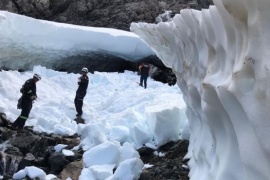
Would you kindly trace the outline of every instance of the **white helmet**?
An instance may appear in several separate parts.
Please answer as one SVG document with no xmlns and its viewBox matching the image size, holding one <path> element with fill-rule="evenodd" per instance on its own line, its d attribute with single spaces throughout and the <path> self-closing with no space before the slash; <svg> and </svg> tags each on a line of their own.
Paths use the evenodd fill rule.
<svg viewBox="0 0 270 180">
<path fill-rule="evenodd" d="M 32 77 L 38 78 L 36 79 L 41 80 L 41 76 L 38 74 L 34 74 L 35 75 Z"/>
<path fill-rule="evenodd" d="M 83 67 L 81 71 L 84 72 L 88 73 L 88 70 L 85 66 L 84 69 Z"/>
</svg>

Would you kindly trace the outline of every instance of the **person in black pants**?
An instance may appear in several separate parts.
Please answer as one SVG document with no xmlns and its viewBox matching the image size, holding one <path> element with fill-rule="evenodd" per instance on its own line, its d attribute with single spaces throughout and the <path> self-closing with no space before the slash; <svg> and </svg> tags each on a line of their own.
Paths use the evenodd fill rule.
<svg viewBox="0 0 270 180">
<path fill-rule="evenodd" d="M 147 79 L 149 75 L 150 71 L 150 67 L 146 64 L 142 63 L 143 64 L 139 66 L 140 74 L 141 75 L 140 78 L 140 83 L 139 85 L 143 87 L 143 83 L 144 83 L 144 87 L 146 90 L 147 86 Z"/>
<path fill-rule="evenodd" d="M 83 113 L 82 108 L 83 104 L 83 100 L 86 94 L 87 89 L 88 87 L 89 79 L 87 75 L 88 71 L 88 69 L 84 67 L 81 72 L 82 72 L 82 76 L 78 78 L 78 84 L 79 86 L 76 92 L 75 101 L 74 99 L 75 107 L 77 112 L 76 117 L 80 118 L 81 117 Z"/>
<path fill-rule="evenodd" d="M 20 115 L 14 122 L 11 126 L 12 129 L 23 129 L 26 121 L 28 119 L 30 111 L 31 111 L 33 102 L 37 98 L 36 89 L 36 82 L 38 82 L 41 78 L 42 77 L 38 74 L 34 74 L 33 78 L 30 79 L 25 82 L 21 90 L 22 95 L 21 100 L 21 105 L 20 107 L 22 110 Z"/>
</svg>

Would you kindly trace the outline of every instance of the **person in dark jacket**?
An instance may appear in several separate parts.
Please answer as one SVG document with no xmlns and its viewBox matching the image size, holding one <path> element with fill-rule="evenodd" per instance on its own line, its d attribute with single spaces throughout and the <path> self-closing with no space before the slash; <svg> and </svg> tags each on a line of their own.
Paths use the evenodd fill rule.
<svg viewBox="0 0 270 180">
<path fill-rule="evenodd" d="M 76 117 L 81 117 L 83 113 L 82 108 L 83 104 L 83 100 L 86 94 L 88 86 L 89 80 L 88 75 L 87 77 L 88 69 L 84 67 L 81 72 L 82 74 L 82 76 L 78 78 L 78 85 L 79 85 L 77 90 L 76 92 L 75 101 L 74 99 L 75 107 L 77 112 Z"/>
<path fill-rule="evenodd" d="M 139 85 L 143 87 L 143 83 L 144 83 L 144 87 L 146 90 L 147 86 L 147 79 L 149 75 L 150 71 L 150 67 L 146 64 L 142 63 L 143 64 L 139 66 L 140 76 L 140 83 Z"/>
<path fill-rule="evenodd" d="M 33 102 L 37 98 L 36 89 L 36 84 L 41 78 L 42 77 L 38 74 L 34 74 L 33 78 L 30 79 L 25 82 L 21 90 L 22 95 L 21 100 L 21 104 L 20 108 L 22 109 L 21 112 L 20 116 L 17 118 L 11 126 L 14 129 L 23 129 L 26 121 L 28 119 L 30 111 L 31 111 Z"/>
</svg>

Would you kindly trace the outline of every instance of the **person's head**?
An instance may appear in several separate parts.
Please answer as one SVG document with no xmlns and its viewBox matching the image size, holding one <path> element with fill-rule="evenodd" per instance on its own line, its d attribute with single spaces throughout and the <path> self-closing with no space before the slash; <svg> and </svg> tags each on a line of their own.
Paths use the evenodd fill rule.
<svg viewBox="0 0 270 180">
<path fill-rule="evenodd" d="M 33 79 L 35 83 L 40 80 L 41 80 L 41 76 L 38 74 L 34 74 Z"/>
<path fill-rule="evenodd" d="M 88 72 L 88 70 L 85 66 L 84 69 L 83 67 L 81 71 L 83 75 L 86 75 Z"/>
</svg>

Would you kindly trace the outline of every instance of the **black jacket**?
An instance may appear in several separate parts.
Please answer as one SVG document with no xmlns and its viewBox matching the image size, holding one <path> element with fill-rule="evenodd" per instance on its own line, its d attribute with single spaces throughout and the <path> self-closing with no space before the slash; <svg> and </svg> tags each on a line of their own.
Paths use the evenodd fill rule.
<svg viewBox="0 0 270 180">
<path fill-rule="evenodd" d="M 87 75 L 85 76 L 81 76 L 80 78 L 80 82 L 78 82 L 79 88 L 78 86 L 77 93 L 83 92 L 84 93 L 86 93 L 86 91 L 88 87 L 89 79 Z"/>
<path fill-rule="evenodd" d="M 33 79 L 28 79 L 23 86 L 22 91 L 23 96 L 28 97 L 30 100 L 30 97 L 34 95 L 37 96 L 36 91 L 36 85 Z"/>
<path fill-rule="evenodd" d="M 149 73 L 150 67 L 147 65 L 142 65 L 140 69 L 140 74 L 143 75 L 149 75 Z"/>
</svg>

